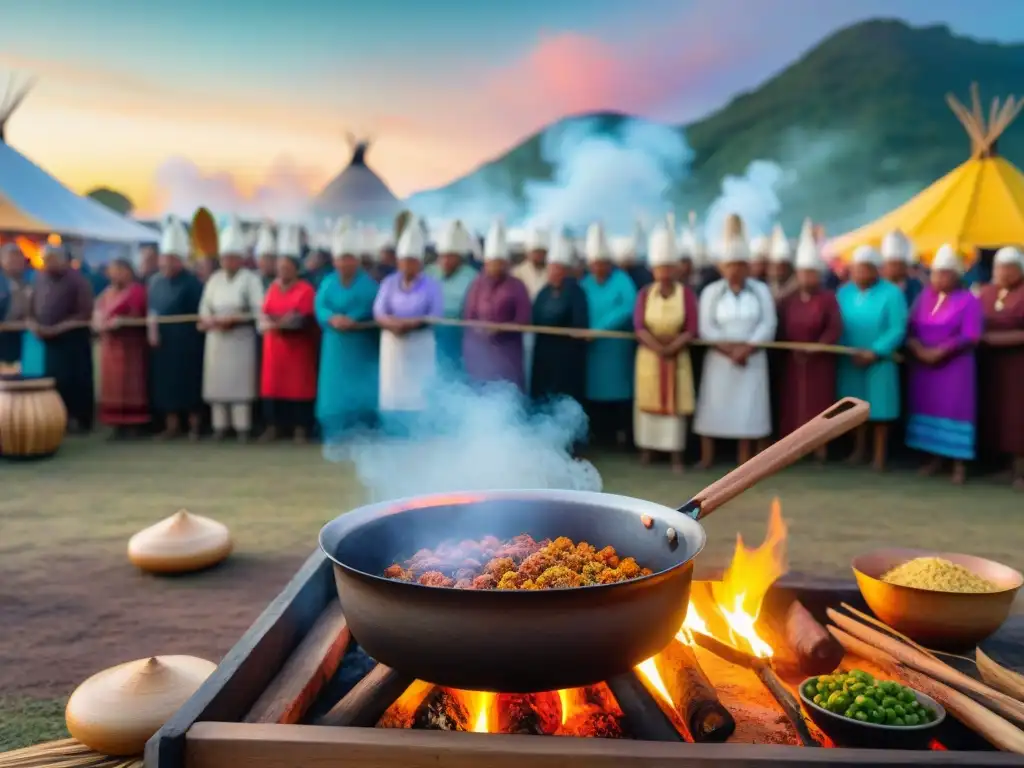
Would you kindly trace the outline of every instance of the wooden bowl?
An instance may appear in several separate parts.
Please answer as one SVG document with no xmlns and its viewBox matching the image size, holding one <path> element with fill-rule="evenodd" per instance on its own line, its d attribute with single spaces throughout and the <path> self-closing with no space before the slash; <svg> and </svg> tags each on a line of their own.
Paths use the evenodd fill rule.
<svg viewBox="0 0 1024 768">
<path fill-rule="evenodd" d="M 909 549 L 884 549 L 856 557 L 851 565 L 864 600 L 877 617 L 894 629 L 927 647 L 944 650 L 959 650 L 974 646 L 995 632 L 1007 619 L 1014 599 L 1024 580 L 1021 573 L 997 562 L 970 555 Z M 938 557 L 960 565 L 1000 587 L 999 591 L 987 593 L 951 593 L 894 585 L 882 581 L 880 577 L 894 567 L 919 557 Z"/>
<path fill-rule="evenodd" d="M 928 748 L 946 716 L 945 709 L 931 697 L 915 690 L 913 692 L 921 705 L 935 712 L 935 720 L 914 726 L 898 726 L 868 723 L 837 714 L 815 704 L 804 693 L 804 687 L 812 678 L 807 678 L 799 686 L 800 701 L 807 716 L 839 747 L 913 750 Z"/>
</svg>

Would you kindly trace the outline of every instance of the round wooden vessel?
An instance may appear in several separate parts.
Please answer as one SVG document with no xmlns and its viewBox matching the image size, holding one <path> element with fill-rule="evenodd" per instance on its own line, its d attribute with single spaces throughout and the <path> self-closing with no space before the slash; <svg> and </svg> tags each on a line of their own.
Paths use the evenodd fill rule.
<svg viewBox="0 0 1024 768">
<path fill-rule="evenodd" d="M 212 567 L 225 559 L 232 551 L 232 541 L 228 528 L 222 524 L 209 518 L 192 514 L 185 510 L 179 510 L 176 514 L 142 530 L 131 537 L 128 544 L 128 556 L 130 561 L 140 569 L 153 573 L 173 574 L 190 572 Z"/>
<path fill-rule="evenodd" d="M 42 458 L 54 454 L 62 444 L 67 429 L 67 413 L 64 403 L 55 388 L 54 378 L 29 378 L 18 376 L 0 377 L 0 457 L 19 459 Z"/>
</svg>

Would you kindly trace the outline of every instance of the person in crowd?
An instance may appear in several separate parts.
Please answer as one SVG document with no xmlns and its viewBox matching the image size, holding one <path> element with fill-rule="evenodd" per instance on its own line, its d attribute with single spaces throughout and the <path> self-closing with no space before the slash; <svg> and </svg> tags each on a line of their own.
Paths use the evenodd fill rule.
<svg viewBox="0 0 1024 768">
<path fill-rule="evenodd" d="M 105 269 L 96 269 L 83 259 L 77 259 L 73 258 L 71 261 L 71 268 L 80 272 L 87 280 L 94 296 L 99 296 L 102 292 L 110 283 Z"/>
<path fill-rule="evenodd" d="M 711 262 L 705 240 L 698 225 L 696 214 L 691 211 L 688 224 L 684 227 L 680 236 L 680 254 L 689 254 L 694 270 L 691 280 L 691 287 L 699 297 L 706 287 L 720 279 L 720 275 L 716 265 Z"/>
<path fill-rule="evenodd" d="M 147 290 L 137 279 L 130 262 L 126 259 L 115 259 L 108 267 L 109 286 L 96 298 L 93 316 L 93 330 L 99 335 L 100 343 L 99 357 L 100 371 L 99 422 L 114 428 L 113 437 L 124 437 L 151 421 L 148 382 L 148 346 L 146 325 L 142 322 L 147 316 Z"/>
<path fill-rule="evenodd" d="M 238 218 L 233 218 L 219 237 L 220 268 L 205 285 L 200 305 L 199 329 L 206 333 L 203 373 L 203 398 L 210 406 L 214 439 L 223 439 L 229 430 L 233 430 L 241 443 L 249 440 L 252 428 L 252 405 L 257 396 L 257 338 L 254 320 L 264 303 L 264 292 L 259 275 L 242 268 L 245 236 Z"/>
<path fill-rule="evenodd" d="M 260 319 L 260 329 L 262 333 L 261 396 L 266 427 L 260 438 L 262 442 L 271 442 L 283 433 L 290 432 L 295 443 L 302 444 L 308 440 L 313 424 L 317 384 L 318 335 L 316 328 L 314 307 L 316 292 L 309 283 L 299 279 L 297 258 L 282 255 L 276 262 L 278 276 L 266 292 Z M 283 252 L 297 253 L 300 249 L 298 227 L 286 226 L 279 231 Z"/>
<path fill-rule="evenodd" d="M 426 322 L 427 318 L 443 316 L 444 310 L 443 292 L 439 283 L 423 272 L 423 261 L 426 250 L 426 238 L 421 222 L 412 217 L 403 229 L 395 252 L 399 268 L 382 281 L 373 305 L 373 317 L 381 328 L 379 406 L 385 428 L 401 432 L 413 424 L 418 415 L 427 408 L 430 391 L 437 377 L 437 355 L 434 328 Z"/>
<path fill-rule="evenodd" d="M 206 284 L 212 276 L 219 268 L 218 260 L 214 257 L 208 256 L 199 256 L 194 264 L 194 272 L 197 278 L 202 285 Z"/>
<path fill-rule="evenodd" d="M 537 225 L 533 225 L 527 229 L 524 245 L 526 253 L 525 259 L 512 270 L 512 274 L 525 285 L 531 302 L 535 301 L 540 292 L 546 284 L 547 276 L 546 266 L 550 237 L 550 231 Z M 523 333 L 524 369 L 528 390 L 533 366 L 532 362 L 536 341 L 536 335 L 532 333 Z"/>
<path fill-rule="evenodd" d="M 145 244 L 140 248 L 138 260 L 138 277 L 143 287 L 148 287 L 150 279 L 160 272 L 159 263 L 159 252 L 156 244 Z"/>
<path fill-rule="evenodd" d="M 484 247 L 484 270 L 473 282 L 465 297 L 464 320 L 528 325 L 531 318 L 531 301 L 525 285 L 509 273 L 509 255 L 506 231 L 500 220 L 493 223 L 487 235 Z M 516 331 L 500 331 L 478 328 L 466 328 L 463 338 L 463 360 L 467 375 L 476 382 L 507 381 L 526 391 L 522 332 Z"/>
<path fill-rule="evenodd" d="M 863 245 L 856 249 L 852 258 L 851 279 L 840 288 L 837 295 L 842 317 L 843 329 L 840 344 L 860 350 L 856 354 L 842 357 L 838 362 L 838 397 L 855 397 L 870 403 L 870 424 L 860 426 L 854 433 L 854 449 L 849 459 L 850 464 L 862 463 L 866 455 L 869 429 L 873 437 L 872 466 L 877 471 L 885 470 L 889 427 L 900 415 L 900 389 L 898 368 L 891 356 L 902 346 L 905 337 L 908 312 L 903 293 L 895 284 L 880 278 L 882 256 L 873 246 Z"/>
<path fill-rule="evenodd" d="M 993 283 L 984 287 L 980 299 L 984 317 L 984 331 L 980 353 L 980 372 L 984 396 L 980 400 L 983 432 L 996 454 L 1001 458 L 1008 455 L 1012 461 L 1012 481 L 1015 488 L 1024 492 L 1024 399 L 1021 395 L 1021 387 L 1024 380 L 1024 256 L 1017 247 L 1005 247 L 997 251 L 993 260 Z"/>
<path fill-rule="evenodd" d="M 375 277 L 377 281 L 382 283 L 385 278 L 396 272 L 398 259 L 395 241 L 391 235 L 385 235 L 378 247 L 375 265 Z"/>
<path fill-rule="evenodd" d="M 19 324 L 25 322 L 29 308 L 31 287 L 26 276 L 27 263 L 21 248 L 15 243 L 7 243 L 0 250 L 0 323 Z M 23 331 L 18 330 L 0 331 L 0 363 L 12 364 L 20 361 L 21 357 Z"/>
<path fill-rule="evenodd" d="M 379 334 L 378 329 L 362 326 L 372 320 L 378 285 L 353 254 L 356 244 L 343 235 L 335 249 L 334 272 L 323 280 L 315 298 L 316 318 L 322 330 L 319 376 L 316 397 L 316 418 L 325 443 L 339 443 L 357 430 L 371 427 L 377 410 L 379 382 Z"/>
<path fill-rule="evenodd" d="M 329 261 L 329 251 L 324 249 L 321 243 L 315 243 L 316 247 L 310 249 L 305 259 L 302 275 L 302 279 L 315 288 L 317 288 L 322 280 L 333 271 Z"/>
<path fill-rule="evenodd" d="M 641 451 L 641 463 L 649 464 L 654 452 L 670 454 L 673 472 L 683 472 L 683 453 L 686 444 L 687 422 L 695 407 L 693 372 L 688 347 L 698 334 L 698 307 L 696 294 L 678 280 L 678 256 L 674 231 L 661 224 L 651 231 L 647 252 L 654 282 L 640 290 L 633 312 L 634 328 L 639 341 L 636 353 L 635 380 L 634 442 Z"/>
<path fill-rule="evenodd" d="M 277 240 L 272 225 L 268 222 L 262 222 L 259 228 L 254 248 L 254 255 L 256 259 L 256 266 L 265 291 L 267 291 L 278 277 L 277 264 Z"/>
<path fill-rule="evenodd" d="M 436 263 L 425 269 L 426 273 L 441 285 L 444 303 L 444 318 L 460 321 L 463 317 L 467 293 L 477 276 L 476 271 L 466 263 L 466 257 L 472 250 L 472 235 L 460 221 L 451 221 L 440 232 L 436 245 L 438 256 Z M 460 375 L 463 370 L 462 357 L 463 327 L 439 325 L 434 328 L 439 364 L 450 375 Z"/>
<path fill-rule="evenodd" d="M 777 304 L 796 291 L 797 286 L 794 274 L 792 246 L 781 224 L 776 224 L 773 230 L 770 243 L 769 260 L 767 267 L 767 283 Z"/>
<path fill-rule="evenodd" d="M 975 349 L 983 333 L 983 312 L 979 301 L 962 282 L 964 267 L 960 256 L 950 245 L 943 245 L 934 256 L 929 284 L 915 301 L 909 316 L 905 346 L 911 359 L 909 365 L 908 417 L 905 441 L 909 447 L 930 455 L 932 459 L 922 470 L 930 475 L 940 469 L 943 458 L 953 461 L 953 483 L 962 484 L 966 478 L 966 462 L 975 459 L 976 377 Z"/>
<path fill-rule="evenodd" d="M 702 339 L 713 345 L 705 355 L 693 431 L 701 437 L 701 468 L 709 468 L 715 461 L 715 439 L 734 439 L 738 441 L 738 462 L 743 463 L 752 458 L 754 442 L 768 437 L 772 429 L 767 354 L 757 345 L 774 340 L 777 323 L 776 305 L 766 284 L 750 277 L 750 252 L 741 219 L 733 213 L 726 221 L 720 256 L 721 279 L 706 288 L 699 299 L 699 332 Z"/>
<path fill-rule="evenodd" d="M 44 375 L 55 379 L 56 387 L 68 411 L 70 429 L 83 432 L 90 431 L 94 422 L 95 408 L 91 327 L 94 299 L 88 280 L 78 271 L 71 268 L 67 251 L 63 245 L 46 245 L 43 251 L 43 268 L 34 281 L 27 320 L 30 334 L 38 345 Z M 33 374 L 24 364 L 23 371 L 27 376 Z M 23 361 L 27 350 L 23 348 Z"/>
<path fill-rule="evenodd" d="M 823 275 L 828 271 L 813 233 L 813 226 L 808 218 L 804 223 L 797 246 L 795 261 L 796 290 L 779 302 L 779 336 L 783 341 L 831 345 L 838 344 L 842 331 L 842 319 L 835 293 L 822 286 Z M 836 356 L 828 353 L 788 350 L 781 355 L 782 369 L 779 410 L 779 436 L 784 437 L 829 408 L 835 400 L 836 384 Z M 819 462 L 824 462 L 828 446 L 822 446 L 814 453 Z"/>
<path fill-rule="evenodd" d="M 766 282 L 768 278 L 768 266 L 770 259 L 772 242 L 770 236 L 762 235 L 758 235 L 751 239 L 749 245 L 749 277 L 762 282 Z"/>
<path fill-rule="evenodd" d="M 186 423 L 190 439 L 198 440 L 201 428 L 204 337 L 194 324 L 181 322 L 159 324 L 159 317 L 198 314 L 203 288 L 198 277 L 186 269 L 184 261 L 190 250 L 189 236 L 184 224 L 177 217 L 170 217 L 164 228 L 160 245 L 160 273 L 153 277 L 148 287 L 148 325 L 150 394 L 152 411 L 164 424 L 157 437 L 163 439 L 179 437 Z"/>
<path fill-rule="evenodd" d="M 531 399 L 538 402 L 561 396 L 568 396 L 581 403 L 585 400 L 585 387 L 587 340 L 581 335 L 540 334 L 536 340 L 529 379 Z M 532 324 L 536 325 L 585 331 L 589 326 L 588 312 L 586 295 L 571 271 L 574 260 L 574 251 L 572 241 L 563 234 L 556 234 L 550 244 L 550 251 L 547 255 L 547 282 L 535 299 L 532 310 Z"/>
<path fill-rule="evenodd" d="M 635 354 L 635 343 L 632 339 L 595 338 L 588 343 L 586 375 L 586 407 L 590 420 L 592 437 L 597 441 L 610 441 L 622 447 L 627 443 L 631 425 L 634 380 L 632 368 Z M 595 222 L 588 228 L 585 245 L 589 273 L 582 279 L 582 287 L 586 296 L 590 329 L 602 331 L 632 331 L 633 309 L 638 295 L 634 283 L 625 272 L 614 267 L 607 238 L 603 226 Z"/>
<path fill-rule="evenodd" d="M 886 235 L 881 243 L 882 265 L 882 277 L 895 285 L 902 291 L 908 308 L 913 307 L 923 288 L 922 282 L 910 274 L 911 259 L 914 246 L 907 236 L 900 230 L 896 229 Z"/>
<path fill-rule="evenodd" d="M 617 256 L 617 266 L 625 272 L 633 282 L 638 291 L 653 282 L 653 277 L 646 263 L 648 254 L 647 249 L 648 245 L 646 232 L 641 222 L 637 221 L 634 227 L 633 235 L 623 246 L 621 252 Z"/>
</svg>

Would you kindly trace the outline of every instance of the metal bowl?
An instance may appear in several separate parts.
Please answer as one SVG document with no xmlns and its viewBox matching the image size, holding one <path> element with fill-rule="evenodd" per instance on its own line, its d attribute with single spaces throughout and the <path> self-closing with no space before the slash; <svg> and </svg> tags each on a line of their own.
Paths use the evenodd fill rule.
<svg viewBox="0 0 1024 768">
<path fill-rule="evenodd" d="M 858 556 L 851 564 L 864 600 L 877 617 L 894 629 L 926 647 L 947 650 L 958 650 L 974 646 L 995 632 L 1007 619 L 1014 599 L 1024 580 L 1021 573 L 997 562 L 970 555 L 909 549 L 885 549 Z M 960 565 L 1001 587 L 999 591 L 987 593 L 949 593 L 890 584 L 881 580 L 881 576 L 896 566 L 920 557 L 938 557 Z"/>
<path fill-rule="evenodd" d="M 914 726 L 896 726 L 863 722 L 837 714 L 815 704 L 804 693 L 804 687 L 812 678 L 807 678 L 799 685 L 799 695 L 804 710 L 817 727 L 839 747 L 894 749 L 924 749 L 928 747 L 946 716 L 946 710 L 932 697 L 912 689 L 919 703 L 935 712 L 936 720 Z"/>
</svg>

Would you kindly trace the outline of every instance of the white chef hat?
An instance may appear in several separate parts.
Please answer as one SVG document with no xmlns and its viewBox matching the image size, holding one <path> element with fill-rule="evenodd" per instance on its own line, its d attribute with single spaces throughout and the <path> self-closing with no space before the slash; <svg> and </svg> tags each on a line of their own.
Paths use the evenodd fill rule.
<svg viewBox="0 0 1024 768">
<path fill-rule="evenodd" d="M 412 217 L 407 223 L 395 248 L 397 259 L 413 259 L 422 262 L 425 256 L 426 242 L 423 226 L 418 218 Z M 381 245 L 382 250 L 389 246 Z"/>
<path fill-rule="evenodd" d="M 284 224 L 279 226 L 277 242 L 277 252 L 280 256 L 288 258 L 298 258 L 301 254 L 301 231 L 298 225 L 291 224 L 291 225 Z"/>
<path fill-rule="evenodd" d="M 681 233 L 679 240 L 679 251 L 681 258 L 689 257 L 695 267 L 703 266 L 707 260 L 707 251 L 704 239 L 697 225 L 697 214 L 691 210 L 688 224 Z"/>
<path fill-rule="evenodd" d="M 796 269 L 823 271 L 825 267 L 818 244 L 814 235 L 814 228 L 811 219 L 807 218 L 804 222 L 801 230 L 796 250 L 794 265 Z"/>
<path fill-rule="evenodd" d="M 591 263 L 611 260 L 611 252 L 605 231 L 603 225 L 599 222 L 593 222 L 588 228 L 586 235 L 585 246 L 585 253 L 587 261 Z"/>
<path fill-rule="evenodd" d="M 679 259 L 674 232 L 664 225 L 659 225 L 652 230 L 649 236 L 647 247 L 649 267 L 669 266 L 678 263 Z"/>
<path fill-rule="evenodd" d="M 749 246 L 749 252 L 746 260 L 761 260 L 769 257 L 772 243 L 770 237 L 763 235 L 758 235 L 750 239 Z"/>
<path fill-rule="evenodd" d="M 751 258 L 751 253 L 745 233 L 743 221 L 738 214 L 730 214 L 725 221 L 722 241 L 720 246 L 719 259 L 720 263 L 741 262 L 749 262 Z"/>
<path fill-rule="evenodd" d="M 258 258 L 264 256 L 277 256 L 278 248 L 277 240 L 274 233 L 272 225 L 269 221 L 265 221 L 260 224 L 256 237 L 254 248 L 254 255 Z"/>
<path fill-rule="evenodd" d="M 964 266 L 962 258 L 955 248 L 947 244 L 943 244 L 936 252 L 931 265 L 931 270 L 949 270 L 961 275 L 964 273 Z"/>
<path fill-rule="evenodd" d="M 649 255 L 649 240 L 642 221 L 638 220 L 634 224 L 633 234 L 629 244 L 628 253 L 627 258 L 631 258 L 637 261 L 644 261 Z"/>
<path fill-rule="evenodd" d="M 897 229 L 886 234 L 882 241 L 881 248 L 881 254 L 883 261 L 897 261 L 905 263 L 910 263 L 910 258 L 911 244 L 909 239 L 901 230 Z"/>
<path fill-rule="evenodd" d="M 163 254 L 175 255 L 184 258 L 188 258 L 191 248 L 190 238 L 184 224 L 178 217 L 172 215 L 167 217 L 163 229 L 159 246 L 159 252 Z"/>
<path fill-rule="evenodd" d="M 1013 246 L 1004 246 L 997 251 L 994 257 L 993 265 L 1016 265 L 1024 270 L 1024 256 L 1018 248 Z"/>
<path fill-rule="evenodd" d="M 775 263 L 789 263 L 793 260 L 792 246 L 786 235 L 782 225 L 777 223 L 774 227 L 771 237 L 771 242 L 769 256 L 770 260 Z"/>
<path fill-rule="evenodd" d="M 247 249 L 246 235 L 240 220 L 237 216 L 232 215 L 227 224 L 220 233 L 218 239 L 218 248 L 219 252 L 222 256 L 231 255 L 244 255 Z"/>
<path fill-rule="evenodd" d="M 359 230 L 352 224 L 347 227 L 333 233 L 331 240 L 331 253 L 334 258 L 340 258 L 343 256 L 358 256 L 361 249 L 360 236 Z"/>
<path fill-rule="evenodd" d="M 526 251 L 547 251 L 549 248 L 550 236 L 548 230 L 537 225 L 533 225 L 528 228 L 524 244 Z"/>
<path fill-rule="evenodd" d="M 484 261 L 504 261 L 509 259 L 509 252 L 506 228 L 503 219 L 495 219 L 492 223 L 487 233 L 485 240 L 483 257 Z"/>
<path fill-rule="evenodd" d="M 547 260 L 549 264 L 558 264 L 568 267 L 574 265 L 575 255 L 573 241 L 563 232 L 558 232 L 550 239 L 550 247 Z"/>
<path fill-rule="evenodd" d="M 883 261 L 881 253 L 877 249 L 870 245 L 865 244 L 856 248 L 852 256 L 852 264 L 868 264 L 876 267 L 880 267 Z"/>
<path fill-rule="evenodd" d="M 467 246 L 465 232 L 462 223 L 458 220 L 453 220 L 446 223 L 441 229 L 436 239 L 435 246 L 435 250 L 439 255 L 453 253 L 462 255 L 469 250 Z"/>
</svg>

